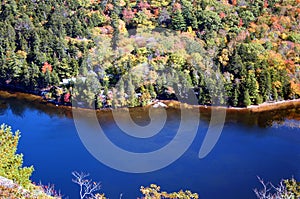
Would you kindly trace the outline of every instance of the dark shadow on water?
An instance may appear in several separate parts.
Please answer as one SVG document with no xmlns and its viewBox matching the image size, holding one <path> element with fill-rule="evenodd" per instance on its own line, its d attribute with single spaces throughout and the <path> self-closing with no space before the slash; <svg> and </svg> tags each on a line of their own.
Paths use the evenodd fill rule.
<svg viewBox="0 0 300 199">
<path fill-rule="evenodd" d="M 292 107 L 294 108 L 289 108 L 263 112 L 256 113 L 235 111 L 233 110 L 227 111 L 226 118 L 226 122 L 233 122 L 240 123 L 247 126 L 258 126 L 262 128 L 270 127 L 275 123 L 279 124 L 284 122 L 287 119 L 291 119 L 300 121 L 300 107 Z M 72 119 L 72 107 L 58 107 L 54 105 L 46 103 L 40 100 L 32 99 L 29 97 L 21 97 L 17 95 L 11 96 L 0 96 L 0 114 L 4 114 L 9 107 L 15 116 L 23 117 L 23 114 L 27 109 L 32 110 L 36 110 L 40 112 L 40 113 L 44 113 L 52 117 L 66 117 Z M 150 120 L 149 113 L 149 108 L 131 108 L 129 109 L 132 119 L 138 124 L 142 126 L 149 124 Z M 113 122 L 113 117 L 110 110 L 98 110 L 97 114 L 99 121 L 103 120 L 107 121 L 112 120 Z M 211 113 L 210 109 L 200 109 L 200 119 L 209 123 L 211 118 Z M 167 108 L 168 117 L 180 117 L 180 110 L 173 108 Z M 82 110 L 82 112 L 88 112 L 92 112 L 89 110 Z"/>
</svg>

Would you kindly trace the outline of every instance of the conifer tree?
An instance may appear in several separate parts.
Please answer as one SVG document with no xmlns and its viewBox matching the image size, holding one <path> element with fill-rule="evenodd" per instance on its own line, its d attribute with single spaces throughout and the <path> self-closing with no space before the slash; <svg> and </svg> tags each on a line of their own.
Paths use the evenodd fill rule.
<svg viewBox="0 0 300 199">
<path fill-rule="evenodd" d="M 244 100 L 243 101 L 245 106 L 250 106 L 251 105 L 251 101 L 248 89 L 247 88 L 244 92 Z"/>
<path fill-rule="evenodd" d="M 172 21 L 173 27 L 175 30 L 185 31 L 187 27 L 186 26 L 185 20 L 183 16 L 181 11 L 180 10 L 176 10 L 173 15 L 172 17 Z"/>
<path fill-rule="evenodd" d="M 186 26 L 189 26 L 195 29 L 199 28 L 198 27 L 197 17 L 196 16 L 194 12 L 195 12 L 195 9 L 193 7 L 192 1 L 188 0 L 181 0 L 182 7 L 182 11 L 184 18 L 186 22 Z"/>
<path fill-rule="evenodd" d="M 127 93 L 129 97 L 128 100 L 128 105 L 131 107 L 137 106 L 138 104 L 138 100 L 136 94 L 134 85 L 133 85 L 131 77 L 129 77 L 127 84 Z"/>
<path fill-rule="evenodd" d="M 236 86 L 235 85 L 234 90 L 233 94 L 234 92 L 233 97 L 233 102 L 232 102 L 234 107 L 237 107 L 239 103 L 239 94 L 238 87 Z"/>
<path fill-rule="evenodd" d="M 118 45 L 120 31 L 119 30 L 119 20 L 120 20 L 119 16 L 121 11 L 120 10 L 120 4 L 119 0 L 113 0 L 113 8 L 111 16 L 112 20 L 111 19 L 111 24 L 114 30 L 113 35 L 112 42 L 112 46 L 113 50 L 116 50 Z"/>
<path fill-rule="evenodd" d="M 33 171 L 34 170 L 32 166 L 30 167 L 24 167 L 22 166 L 23 162 L 23 155 L 21 154 L 17 154 L 16 155 L 18 142 L 19 142 L 20 134 L 18 131 L 14 133 L 11 130 L 11 128 L 3 124 L 0 128 L 0 163 L 0 176 L 10 179 L 17 183 L 18 183 L 25 188 L 29 188 L 31 185 L 30 177 Z"/>
</svg>

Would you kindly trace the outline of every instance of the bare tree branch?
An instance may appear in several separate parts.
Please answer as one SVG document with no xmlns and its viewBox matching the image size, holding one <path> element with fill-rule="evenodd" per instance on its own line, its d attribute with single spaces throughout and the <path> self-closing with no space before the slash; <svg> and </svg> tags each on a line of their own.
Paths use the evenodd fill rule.
<svg viewBox="0 0 300 199">
<path fill-rule="evenodd" d="M 278 186 L 275 186 L 271 183 L 265 183 L 261 178 L 257 176 L 257 177 L 263 188 L 259 190 L 257 189 L 255 189 L 253 190 L 256 195 L 258 199 L 293 199 L 295 198 L 294 194 L 288 191 L 286 185 L 284 184 L 284 180 L 281 180 Z"/>
<path fill-rule="evenodd" d="M 71 180 L 80 186 L 80 198 L 83 199 L 88 197 L 95 198 L 96 198 L 94 194 L 97 191 L 101 189 L 101 184 L 98 182 L 93 182 L 92 180 L 88 180 L 87 177 L 90 175 L 88 174 L 82 173 L 84 172 L 79 173 L 75 171 L 76 172 L 72 172 L 72 175 L 76 178 Z"/>
</svg>

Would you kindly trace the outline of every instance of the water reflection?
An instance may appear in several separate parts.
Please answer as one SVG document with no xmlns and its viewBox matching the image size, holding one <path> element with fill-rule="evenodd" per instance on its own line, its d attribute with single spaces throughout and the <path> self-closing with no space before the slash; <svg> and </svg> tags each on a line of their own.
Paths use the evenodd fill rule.
<svg viewBox="0 0 300 199">
<path fill-rule="evenodd" d="M 254 113 L 247 111 L 240 111 L 228 110 L 226 117 L 226 123 L 231 122 L 240 123 L 247 126 L 258 126 L 262 128 L 273 126 L 275 124 L 283 124 L 287 120 L 291 120 L 300 121 L 300 107 L 295 107 L 291 108 L 287 107 L 286 109 L 275 110 L 258 113 Z M 0 93 L 0 115 L 6 114 L 5 113 L 9 107 L 15 116 L 23 117 L 24 113 L 27 109 L 39 111 L 40 113 L 44 113 L 52 117 L 63 117 L 72 118 L 72 111 L 70 107 L 57 107 L 51 104 L 46 103 L 36 99 L 33 99 L 29 96 L 24 97 L 23 93 L 21 97 L 17 94 L 10 96 L 3 96 L 3 93 Z M 150 122 L 149 113 L 149 108 L 131 108 L 130 113 L 132 118 L 137 124 L 142 125 L 146 125 Z M 97 112 L 100 121 L 113 121 L 113 117 L 110 110 L 103 110 Z M 211 113 L 210 109 L 200 109 L 200 118 L 201 120 L 209 123 L 211 118 Z M 168 108 L 168 118 L 174 116 L 180 115 L 180 110 L 173 108 Z M 87 114 L 91 111 L 86 110 L 82 110 Z"/>
<path fill-rule="evenodd" d="M 139 189 L 141 185 L 147 186 L 151 183 L 159 184 L 163 189 L 168 191 L 184 189 L 189 189 L 200 194 L 201 198 L 208 199 L 255 198 L 252 189 L 259 186 L 256 176 L 260 176 L 266 180 L 275 183 L 279 182 L 281 178 L 299 177 L 299 145 L 299 129 L 300 112 L 299 108 L 285 109 L 261 113 L 255 113 L 231 111 L 227 111 L 226 123 L 222 134 L 217 144 L 211 153 L 204 159 L 198 159 L 199 149 L 207 130 L 210 119 L 210 109 L 201 109 L 200 122 L 196 138 L 186 153 L 173 164 L 161 170 L 151 173 L 135 175 L 116 171 L 105 166 L 94 158 L 86 149 L 79 138 L 73 122 L 71 108 L 62 108 L 44 104 L 38 100 L 21 97 L 1 96 L 0 101 L 0 121 L 13 126 L 13 131 L 18 129 L 23 133 L 18 148 L 24 155 L 24 165 L 34 165 L 36 170 L 31 178 L 36 182 L 53 183 L 64 195 L 74 199 L 78 198 L 76 186 L 71 181 L 71 171 L 82 171 L 90 173 L 93 179 L 103 183 L 102 191 L 110 198 L 118 198 L 121 192 L 124 199 L 136 198 L 140 196 Z M 178 127 L 180 116 L 180 110 L 170 108 L 167 112 L 167 121 L 162 133 L 152 138 L 146 140 L 137 140 L 125 135 L 113 121 L 113 117 L 110 111 L 97 111 L 99 122 L 107 134 L 108 138 L 116 145 L 126 150 L 136 152 L 146 152 L 161 148 L 170 142 L 174 136 Z M 130 110 L 133 121 L 141 125 L 147 125 L 150 121 L 148 108 L 134 108 Z M 88 117 L 91 111 L 83 111 L 84 117 Z"/>
<path fill-rule="evenodd" d="M 0 100 L 0 115 L 4 115 L 9 107 L 7 103 L 6 104 L 5 100 Z"/>
</svg>

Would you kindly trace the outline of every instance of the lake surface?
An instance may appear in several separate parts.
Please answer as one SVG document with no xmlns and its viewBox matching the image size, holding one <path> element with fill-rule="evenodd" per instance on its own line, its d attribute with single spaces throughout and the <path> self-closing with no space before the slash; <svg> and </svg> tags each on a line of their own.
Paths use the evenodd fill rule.
<svg viewBox="0 0 300 199">
<path fill-rule="evenodd" d="M 142 174 L 136 174 L 121 172 L 106 166 L 93 157 L 83 145 L 76 130 L 71 111 L 58 109 L 41 104 L 15 99 L 4 99 L 0 97 L 0 123 L 5 123 L 12 126 L 14 130 L 21 130 L 21 136 L 18 151 L 24 154 L 24 165 L 34 165 L 35 170 L 32 176 L 32 181 L 55 184 L 56 189 L 61 191 L 65 198 L 78 199 L 78 187 L 72 181 L 71 171 L 82 171 L 90 174 L 91 179 L 102 182 L 102 192 L 112 199 L 119 198 L 121 193 L 123 199 L 133 199 L 141 196 L 140 186 L 148 186 L 152 183 L 160 185 L 161 189 L 169 192 L 187 189 L 199 193 L 201 199 L 209 199 L 256 198 L 253 189 L 260 186 L 256 177 L 258 176 L 277 185 L 282 178 L 289 178 L 294 177 L 300 180 L 300 109 L 275 111 L 261 114 L 249 114 L 233 113 L 228 115 L 221 136 L 213 150 L 203 159 L 198 159 L 198 154 L 209 124 L 209 114 L 201 112 L 200 123 L 196 138 L 184 155 L 172 164 L 160 170 Z M 142 152 L 156 150 L 169 143 L 176 133 L 180 120 L 180 110 L 170 109 L 167 112 L 167 122 L 160 133 L 148 139 L 142 140 L 125 135 L 115 123 L 110 112 L 100 113 L 99 122 L 109 138 L 120 147 L 129 151 Z M 148 111 L 143 109 L 132 109 L 132 116 L 138 123 L 144 125 L 149 122 Z"/>
</svg>

